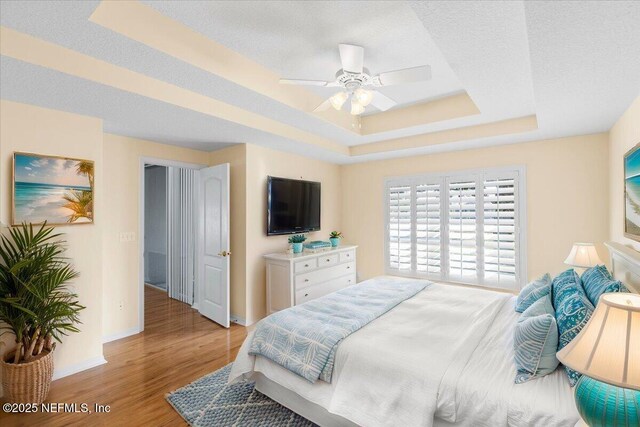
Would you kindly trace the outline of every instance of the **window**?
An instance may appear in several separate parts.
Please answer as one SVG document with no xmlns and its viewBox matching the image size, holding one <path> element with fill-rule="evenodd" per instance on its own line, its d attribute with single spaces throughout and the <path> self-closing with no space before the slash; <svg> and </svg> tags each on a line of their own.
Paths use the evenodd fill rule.
<svg viewBox="0 0 640 427">
<path fill-rule="evenodd" d="M 521 278 L 526 278 L 526 264 L 524 239 L 525 211 L 523 204 L 524 196 L 524 167 L 514 167 L 458 173 L 428 175 L 388 179 L 385 186 L 386 232 L 385 256 L 388 274 L 402 275 L 509 289 L 520 289 Z"/>
</svg>

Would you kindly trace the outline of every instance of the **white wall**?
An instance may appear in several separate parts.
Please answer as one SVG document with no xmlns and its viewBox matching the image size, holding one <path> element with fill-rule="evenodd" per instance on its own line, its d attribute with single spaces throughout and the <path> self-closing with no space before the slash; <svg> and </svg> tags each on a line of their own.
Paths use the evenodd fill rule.
<svg viewBox="0 0 640 427">
<path fill-rule="evenodd" d="M 145 170 L 145 202 L 144 206 L 145 224 L 144 256 L 145 268 L 145 282 L 166 288 L 167 229 L 167 168 L 163 166 L 147 166 Z"/>
</svg>

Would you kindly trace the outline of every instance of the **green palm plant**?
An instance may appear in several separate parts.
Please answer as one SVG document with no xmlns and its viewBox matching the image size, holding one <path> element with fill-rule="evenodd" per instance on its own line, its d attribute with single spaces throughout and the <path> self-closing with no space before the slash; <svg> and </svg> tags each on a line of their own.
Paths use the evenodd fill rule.
<svg viewBox="0 0 640 427">
<path fill-rule="evenodd" d="M 71 223 L 76 221 L 81 218 L 85 218 L 92 219 L 93 211 L 93 195 L 91 191 L 73 190 L 71 192 L 64 195 L 63 199 L 67 202 L 62 206 L 65 207 L 73 212 L 68 216 L 68 222 Z"/>
<path fill-rule="evenodd" d="M 93 162 L 85 160 L 79 160 L 76 166 L 76 173 L 79 175 L 84 175 L 88 177 L 90 184 L 91 189 L 93 189 L 94 181 L 94 166 Z"/>
<path fill-rule="evenodd" d="M 44 351 L 52 351 L 55 346 L 54 340 L 60 342 L 63 336 L 71 332 L 80 332 L 75 325 L 80 322 L 78 313 L 86 307 L 79 304 L 77 295 L 67 288 L 67 283 L 79 276 L 63 255 L 65 243 L 59 239 L 61 235 L 54 233 L 54 228 L 43 224 L 36 229 L 32 224 L 24 223 L 20 226 L 9 230 L 9 236 L 0 235 L 0 331 L 15 335 L 16 347 L 13 359 L 14 364 L 29 362 Z"/>
</svg>

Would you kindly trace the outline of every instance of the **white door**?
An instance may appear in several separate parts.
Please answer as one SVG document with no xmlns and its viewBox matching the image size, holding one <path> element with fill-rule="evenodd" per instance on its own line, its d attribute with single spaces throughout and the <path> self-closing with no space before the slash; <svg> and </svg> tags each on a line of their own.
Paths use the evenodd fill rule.
<svg viewBox="0 0 640 427">
<path fill-rule="evenodd" d="M 199 170 L 199 212 L 200 234 L 198 255 L 198 292 L 200 297 L 198 306 L 201 314 L 225 327 L 229 327 L 230 323 L 229 281 L 229 258 L 231 254 L 229 248 L 229 163 Z"/>
</svg>

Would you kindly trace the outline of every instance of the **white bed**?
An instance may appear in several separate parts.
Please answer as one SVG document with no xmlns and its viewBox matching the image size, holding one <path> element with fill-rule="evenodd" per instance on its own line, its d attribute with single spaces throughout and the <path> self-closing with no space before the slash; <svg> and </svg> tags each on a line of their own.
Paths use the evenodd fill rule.
<svg viewBox="0 0 640 427">
<path fill-rule="evenodd" d="M 345 339 L 338 347 L 332 381 L 311 383 L 263 357 L 248 355 L 248 346 L 252 337 L 251 332 L 240 350 L 230 375 L 230 381 L 248 378 L 255 380 L 257 390 L 322 426 L 454 426 L 574 426 L 579 419 L 566 374 L 560 368 L 549 376 L 518 385 L 514 384 L 515 370 L 513 359 L 513 331 L 518 315 L 514 310 L 515 297 L 508 294 L 442 284 L 433 284 Z"/>
</svg>

